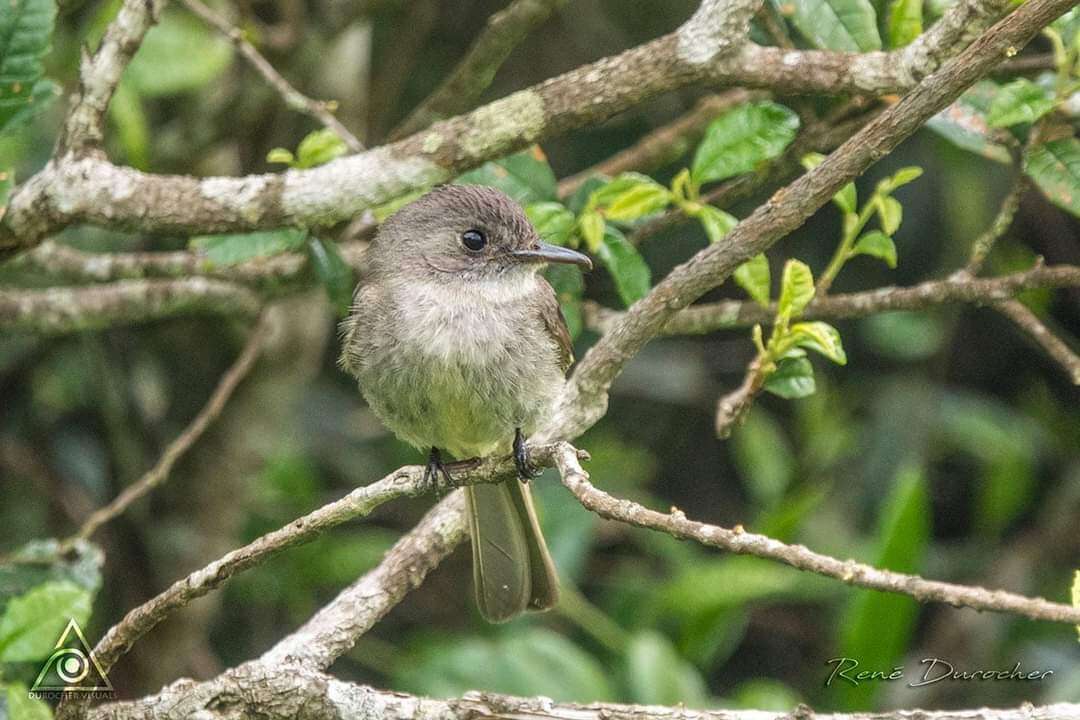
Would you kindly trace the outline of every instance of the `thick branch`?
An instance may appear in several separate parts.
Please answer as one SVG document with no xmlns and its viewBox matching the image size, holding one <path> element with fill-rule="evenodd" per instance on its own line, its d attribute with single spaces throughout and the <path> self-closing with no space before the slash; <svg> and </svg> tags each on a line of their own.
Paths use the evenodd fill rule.
<svg viewBox="0 0 1080 720">
<path fill-rule="evenodd" d="M 943 280 L 930 281 L 909 287 L 887 287 L 865 292 L 829 296 L 815 299 L 806 309 L 802 317 L 808 319 L 846 319 L 899 310 L 916 311 L 951 303 L 989 304 L 1010 298 L 1025 290 L 1043 288 L 1080 287 L 1080 266 L 1038 266 L 1029 270 L 994 278 L 977 278 L 955 275 Z M 770 323 L 775 316 L 775 304 L 763 307 L 754 302 L 729 300 L 692 306 L 679 312 L 663 326 L 661 333 L 665 335 L 691 335 L 706 334 L 722 330 Z M 590 329 L 603 333 L 609 332 L 621 322 L 626 313 L 611 310 L 588 302 L 585 307 L 585 320 Z"/>
<path fill-rule="evenodd" d="M 90 720 L 186 720 L 197 717 L 203 720 L 224 720 L 237 717 L 298 718 L 305 720 L 474 720 L 481 718 L 492 720 L 677 720 L 792 720 L 926 720 L 1061 720 L 1080 716 L 1080 705 L 1065 703 L 1036 707 L 1027 703 L 1017 708 L 928 711 L 923 710 L 849 714 L 817 713 L 802 705 L 789 712 L 748 710 L 708 710 L 609 703 L 557 703 L 547 698 L 527 698 L 485 693 L 471 693 L 462 698 L 438 700 L 347 683 L 318 671 L 300 667 L 252 662 L 237 667 L 209 681 L 198 683 L 188 680 L 176 681 L 157 694 L 139 700 L 110 703 L 91 710 Z"/>
</svg>

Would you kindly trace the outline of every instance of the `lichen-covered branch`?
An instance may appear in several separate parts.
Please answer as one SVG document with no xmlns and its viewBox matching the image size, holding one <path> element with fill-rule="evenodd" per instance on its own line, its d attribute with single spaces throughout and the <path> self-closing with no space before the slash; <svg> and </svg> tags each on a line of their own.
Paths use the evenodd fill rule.
<svg viewBox="0 0 1080 720">
<path fill-rule="evenodd" d="M 235 232 L 281 226 L 324 226 L 346 220 L 406 192 L 447 180 L 460 172 L 543 139 L 608 118 L 658 94 L 699 82 L 776 88 L 799 92 L 893 92 L 909 88 L 919 73 L 892 53 L 853 54 L 818 51 L 785 51 L 746 43 L 748 23 L 760 3 L 756 0 L 733 2 L 705 0 L 697 12 L 675 32 L 620 54 L 594 62 L 451 119 L 395 143 L 339 159 L 317 168 L 235 178 L 198 178 L 149 174 L 115 166 L 98 156 L 59 155 L 13 193 L 0 226 L 0 259 L 32 246 L 68 224 L 83 222 L 119 229 L 182 233 Z M 949 27 L 975 28 L 1001 12 L 997 1 L 952 4 L 930 34 L 922 44 L 934 61 L 961 48 Z M 84 75 L 95 79 L 93 87 L 108 85 L 96 78 L 118 73 L 151 20 L 140 0 L 129 0 L 123 7 L 142 6 L 122 28 L 128 54 L 113 53 L 101 72 L 89 72 L 98 65 L 84 66 Z M 88 123 L 73 118 L 69 125 L 71 137 L 89 136 L 77 129 Z M 75 115 L 88 115 L 78 104 Z"/>
<path fill-rule="evenodd" d="M 787 711 L 772 711 L 648 706 L 611 703 L 557 703 L 548 698 L 528 698 L 478 692 L 454 699 L 432 699 L 344 682 L 319 671 L 290 665 L 270 665 L 257 661 L 238 666 L 207 682 L 180 680 L 162 689 L 158 694 L 137 700 L 110 703 L 91 710 L 89 720 L 225 720 L 237 717 L 298 718 L 305 720 L 474 720 L 516 720 L 688 720 L 915 720 L 1059 720 L 1080 717 L 1080 704 L 1062 703 L 1043 706 L 1024 705 L 1012 708 L 930 711 L 922 710 L 848 714 L 842 713 L 817 713 L 803 705 Z"/>
<path fill-rule="evenodd" d="M 1031 269 L 993 278 L 976 278 L 954 275 L 942 280 L 930 281 L 909 287 L 885 287 L 870 291 L 817 298 L 804 310 L 803 317 L 810 320 L 846 319 L 899 310 L 912 311 L 923 310 L 951 303 L 988 304 L 1011 298 L 1022 291 L 1040 288 L 1080 287 L 1080 266 L 1038 266 Z M 681 311 L 666 322 L 660 332 L 665 335 L 699 335 L 723 330 L 770 323 L 775 316 L 775 304 L 765 307 L 754 302 L 729 300 L 692 306 Z M 588 327 L 600 333 L 610 332 L 626 313 L 608 309 L 589 301 L 585 306 L 585 320 Z"/>
</svg>

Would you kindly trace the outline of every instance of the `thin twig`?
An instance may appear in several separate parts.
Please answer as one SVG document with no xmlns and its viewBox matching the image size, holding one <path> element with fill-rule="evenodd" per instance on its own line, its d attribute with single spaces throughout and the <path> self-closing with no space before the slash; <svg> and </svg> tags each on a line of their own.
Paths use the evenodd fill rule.
<svg viewBox="0 0 1080 720">
<path fill-rule="evenodd" d="M 236 389 L 254 366 L 261 352 L 269 331 L 268 319 L 265 314 L 251 331 L 239 356 L 224 374 L 205 405 L 179 436 L 169 444 L 155 465 L 137 481 L 127 487 L 112 501 L 89 516 L 75 535 L 64 542 L 64 546 L 70 546 L 76 541 L 89 539 L 101 526 L 123 513 L 135 502 L 148 494 L 167 480 L 174 465 L 201 437 L 210 425 L 218 418 Z"/>
<path fill-rule="evenodd" d="M 716 436 L 721 439 L 727 439 L 742 420 L 752 405 L 755 398 L 764 385 L 765 376 L 760 358 L 755 358 L 748 365 L 743 381 L 737 389 L 719 397 L 715 418 L 715 428 Z"/>
<path fill-rule="evenodd" d="M 566 0 L 516 0 L 507 7 L 491 16 L 485 27 L 464 57 L 433 93 L 418 106 L 389 136 L 393 141 L 424 129 L 436 121 L 469 109 L 491 83 L 497 72 L 511 52 L 526 36 L 550 17 Z"/>
<path fill-rule="evenodd" d="M 689 520 L 681 510 L 665 513 L 651 510 L 631 501 L 614 497 L 594 487 L 579 462 L 577 450 L 563 442 L 554 457 L 564 484 L 586 508 L 607 519 L 666 533 L 676 538 L 694 541 L 730 552 L 775 560 L 798 569 L 836 579 L 853 586 L 905 595 L 922 602 L 942 602 L 953 606 L 1019 615 L 1030 619 L 1071 624 L 1080 623 L 1080 608 L 1003 591 L 928 580 L 918 576 L 884 570 L 850 560 L 841 560 L 814 552 L 801 545 L 789 545 L 768 537 L 747 532 L 740 526 L 730 529 Z"/>
<path fill-rule="evenodd" d="M 1031 338 L 1041 349 L 1065 371 L 1073 384 L 1080 385 L 1080 357 L 1062 340 L 1058 337 L 1026 306 L 1018 300 L 1012 299 L 993 304 L 994 309 L 1011 321 Z"/>
<path fill-rule="evenodd" d="M 200 0 L 181 0 L 187 8 L 230 40 L 241 54 L 258 73 L 281 95 L 287 106 L 294 110 L 307 114 L 316 119 L 339 136 L 353 153 L 363 151 L 364 145 L 332 114 L 337 104 L 332 101 L 323 101 L 310 98 L 295 89 L 247 39 L 242 31 L 231 24 Z"/>
<path fill-rule="evenodd" d="M 1022 291 L 1041 288 L 1080 287 L 1080 266 L 1038 266 L 1031 269 L 993 278 L 976 278 L 957 275 L 908 287 L 884 287 L 869 291 L 816 298 L 807 306 L 801 317 L 810 320 L 844 319 L 900 310 L 911 311 L 923 310 L 950 303 L 989 304 L 1010 298 Z M 752 301 L 728 300 L 696 305 L 682 310 L 665 324 L 661 332 L 665 335 L 696 335 L 769 323 L 775 317 L 776 306 L 763 307 Z M 599 333 L 611 333 L 626 313 L 607 309 L 593 302 L 584 304 L 586 326 Z"/>
<path fill-rule="evenodd" d="M 1020 205 L 1021 198 L 1027 189 L 1028 184 L 1023 173 L 1018 173 L 1002 203 L 989 228 L 973 241 L 971 252 L 966 266 L 961 272 L 973 276 L 978 274 L 991 250 L 999 238 L 1005 234 L 1011 226 Z"/>
</svg>

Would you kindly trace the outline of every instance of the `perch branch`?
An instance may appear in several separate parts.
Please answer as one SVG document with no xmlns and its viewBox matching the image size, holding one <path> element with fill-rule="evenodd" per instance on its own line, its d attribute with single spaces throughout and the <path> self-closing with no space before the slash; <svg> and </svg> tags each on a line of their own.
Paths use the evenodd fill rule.
<svg viewBox="0 0 1080 720">
<path fill-rule="evenodd" d="M 1073 384 L 1080 385 L 1080 357 L 1062 340 L 1058 337 L 1026 306 L 1018 300 L 1012 299 L 995 303 L 993 307 L 1002 315 L 1008 319 L 1026 334 L 1054 361 L 1064 370 Z"/>
</svg>

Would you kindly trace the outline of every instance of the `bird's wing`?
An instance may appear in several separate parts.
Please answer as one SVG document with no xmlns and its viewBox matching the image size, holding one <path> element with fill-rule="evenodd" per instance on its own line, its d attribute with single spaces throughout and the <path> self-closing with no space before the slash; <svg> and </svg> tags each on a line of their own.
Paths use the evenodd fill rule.
<svg viewBox="0 0 1080 720">
<path fill-rule="evenodd" d="M 565 372 L 574 361 L 571 337 L 554 289 L 545 279 L 540 277 L 537 294 L 540 317 L 548 333 L 555 343 L 559 351 L 560 368 Z"/>
</svg>

